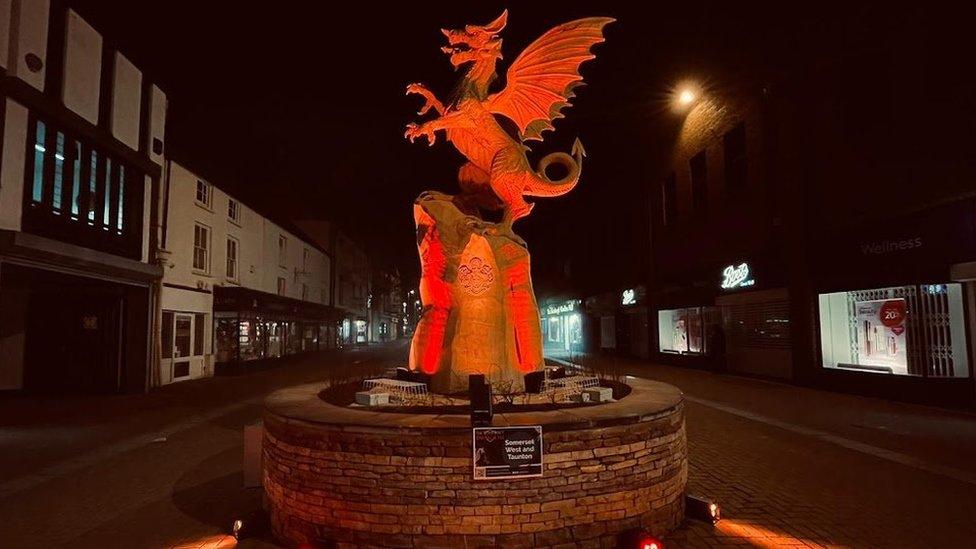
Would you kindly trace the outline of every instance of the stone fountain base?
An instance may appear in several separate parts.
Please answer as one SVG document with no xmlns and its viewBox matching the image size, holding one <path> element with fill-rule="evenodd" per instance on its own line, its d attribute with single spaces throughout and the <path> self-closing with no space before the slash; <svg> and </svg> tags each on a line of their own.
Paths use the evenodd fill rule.
<svg viewBox="0 0 976 549">
<path fill-rule="evenodd" d="M 274 534 L 287 544 L 327 542 L 360 547 L 566 547 L 615 547 L 618 533 L 639 525 L 659 536 L 676 527 L 683 518 L 687 465 L 683 397 L 674 386 L 643 380 L 631 380 L 631 393 L 621 400 L 605 404 L 558 410 L 496 414 L 493 426 L 541 425 L 543 430 L 543 477 L 514 480 L 473 480 L 471 425 L 468 415 L 398 413 L 352 409 L 331 404 L 320 399 L 321 383 L 280 390 L 266 398 L 264 420 L 263 478 Z"/>
</svg>

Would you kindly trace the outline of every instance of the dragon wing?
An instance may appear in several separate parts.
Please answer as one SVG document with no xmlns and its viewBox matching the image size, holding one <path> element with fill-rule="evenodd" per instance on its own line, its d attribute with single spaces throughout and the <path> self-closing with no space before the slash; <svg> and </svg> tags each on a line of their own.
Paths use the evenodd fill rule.
<svg viewBox="0 0 976 549">
<path fill-rule="evenodd" d="M 573 89 L 583 81 L 578 69 L 583 62 L 596 57 L 589 51 L 592 46 L 603 41 L 603 27 L 615 20 L 607 17 L 592 17 L 572 21 L 555 27 L 544 34 L 524 50 L 508 69 L 506 88 L 487 99 L 488 111 L 505 116 L 517 124 L 523 140 L 541 140 L 542 131 L 553 129 L 552 121 L 563 116 L 560 112 L 573 96 Z"/>
</svg>

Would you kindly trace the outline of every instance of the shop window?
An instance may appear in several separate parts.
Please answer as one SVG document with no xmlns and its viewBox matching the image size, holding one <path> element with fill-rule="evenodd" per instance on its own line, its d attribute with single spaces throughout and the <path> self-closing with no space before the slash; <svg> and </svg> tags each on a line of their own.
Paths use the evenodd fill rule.
<svg viewBox="0 0 976 549">
<path fill-rule="evenodd" d="M 237 359 L 239 338 L 238 329 L 238 320 L 236 314 L 223 314 L 215 313 L 214 343 L 215 351 L 215 361 L 219 363 L 225 363 L 233 361 Z"/>
<path fill-rule="evenodd" d="M 662 224 L 667 226 L 676 223 L 677 219 L 678 206 L 677 201 L 677 186 L 676 175 L 673 171 L 666 179 L 662 186 Z"/>
<path fill-rule="evenodd" d="M 692 194 L 692 203 L 693 209 L 696 214 L 703 214 L 707 208 L 708 190 L 708 181 L 706 151 L 703 150 L 690 159 L 689 163 Z"/>
<path fill-rule="evenodd" d="M 819 294 L 819 309 L 821 348 L 824 367 L 889 374 L 945 378 L 970 376 L 966 342 L 962 286 L 956 283 L 943 284 L 925 284 Z"/>
<path fill-rule="evenodd" d="M 205 346 L 206 314 L 199 313 L 194 315 L 194 356 L 200 356 L 204 355 Z"/>
<path fill-rule="evenodd" d="M 194 224 L 194 231 L 193 266 L 193 269 L 205 273 L 209 271 L 210 229 L 200 224 Z"/>
<path fill-rule="evenodd" d="M 550 317 L 548 320 L 548 341 L 553 342 L 562 342 L 562 334 L 561 317 Z"/>
<path fill-rule="evenodd" d="M 226 267 L 226 278 L 235 282 L 238 278 L 238 251 L 239 243 L 234 237 L 228 237 L 227 242 Z"/>
<path fill-rule="evenodd" d="M 689 354 L 704 354 L 705 350 L 704 339 L 704 325 L 701 307 L 679 309 L 658 311 L 659 351 L 666 353 Z"/>
<path fill-rule="evenodd" d="M 747 187 L 747 175 L 746 136 L 744 123 L 740 122 L 723 136 L 725 183 L 729 191 L 741 191 Z"/>
</svg>

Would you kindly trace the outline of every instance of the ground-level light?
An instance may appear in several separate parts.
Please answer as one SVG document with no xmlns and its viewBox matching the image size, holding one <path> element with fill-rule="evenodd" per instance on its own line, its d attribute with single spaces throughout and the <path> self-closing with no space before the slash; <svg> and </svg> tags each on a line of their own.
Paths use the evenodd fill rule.
<svg viewBox="0 0 976 549">
<path fill-rule="evenodd" d="M 719 505 L 713 501 L 699 496 L 688 495 L 686 498 L 686 515 L 687 517 L 712 523 L 717 523 L 721 517 L 721 510 Z"/>
<path fill-rule="evenodd" d="M 664 543 L 659 539 L 655 537 L 645 530 L 641 528 L 635 528 L 624 531 L 619 535 L 617 547 L 628 549 L 665 549 Z"/>
<path fill-rule="evenodd" d="M 243 522 L 240 518 L 233 521 L 232 530 L 232 534 L 235 539 L 240 539 L 240 534 L 243 527 Z"/>
</svg>

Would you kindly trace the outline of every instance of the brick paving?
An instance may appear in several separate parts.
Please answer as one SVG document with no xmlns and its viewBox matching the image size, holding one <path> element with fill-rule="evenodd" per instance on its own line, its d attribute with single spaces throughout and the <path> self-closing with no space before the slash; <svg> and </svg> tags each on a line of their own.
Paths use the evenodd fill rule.
<svg viewBox="0 0 976 549">
<path fill-rule="evenodd" d="M 634 362 L 621 363 L 631 373 L 672 383 L 685 391 L 689 462 L 689 491 L 715 499 L 722 505 L 723 519 L 716 526 L 690 520 L 665 540 L 668 547 L 972 547 L 976 524 L 976 419 L 973 415 Z M 329 365 L 337 361 L 351 364 L 361 360 L 401 361 L 405 349 L 397 348 L 378 360 L 374 351 L 340 357 L 320 357 L 283 368 L 175 386 L 141 398 L 0 400 L 0 487 L 22 486 L 19 492 L 0 490 L 0 548 L 62 547 L 232 547 L 235 541 L 227 535 L 231 520 L 260 507 L 261 491 L 241 487 L 241 427 L 260 418 L 259 396 L 275 388 L 324 378 Z M 267 540 L 246 540 L 237 547 L 271 547 Z M 165 440 L 153 441 L 152 434 L 164 430 Z"/>
</svg>

